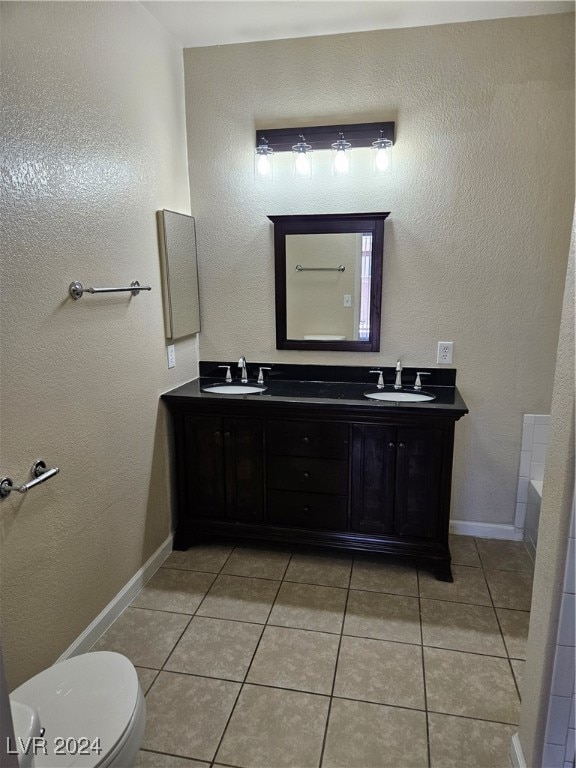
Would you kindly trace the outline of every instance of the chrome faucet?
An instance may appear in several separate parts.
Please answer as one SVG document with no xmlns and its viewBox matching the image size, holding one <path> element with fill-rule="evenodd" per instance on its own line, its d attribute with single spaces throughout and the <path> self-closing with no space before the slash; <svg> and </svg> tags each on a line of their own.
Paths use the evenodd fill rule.
<svg viewBox="0 0 576 768">
<path fill-rule="evenodd" d="M 245 356 L 241 356 L 238 362 L 238 366 L 241 370 L 241 383 L 247 383 L 248 381 L 247 369 L 246 367 L 247 365 Z"/>
<path fill-rule="evenodd" d="M 377 387 L 379 389 L 383 389 L 384 387 L 383 373 L 381 369 L 378 369 L 374 370 L 370 370 L 370 373 L 377 373 L 379 374 L 378 378 Z"/>
<path fill-rule="evenodd" d="M 396 365 L 396 376 L 394 386 L 394 390 L 398 390 L 402 389 L 402 366 L 400 358 Z"/>
</svg>

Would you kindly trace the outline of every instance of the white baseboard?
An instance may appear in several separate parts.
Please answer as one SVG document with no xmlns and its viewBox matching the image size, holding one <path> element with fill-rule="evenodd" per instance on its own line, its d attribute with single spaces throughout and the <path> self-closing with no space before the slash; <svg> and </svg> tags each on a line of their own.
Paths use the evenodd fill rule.
<svg viewBox="0 0 576 768">
<path fill-rule="evenodd" d="M 71 657 L 87 652 L 132 601 L 172 551 L 173 536 L 171 534 L 131 579 L 117 594 L 91 623 L 57 660 L 57 663 Z"/>
<path fill-rule="evenodd" d="M 512 738 L 509 754 L 510 763 L 513 768 L 527 768 L 519 738 L 518 733 L 515 733 Z"/>
<path fill-rule="evenodd" d="M 454 534 L 473 536 L 481 538 L 487 538 L 513 540 L 519 541 L 523 539 L 523 530 L 514 527 L 514 525 L 490 523 L 483 523 L 459 520 L 450 520 L 450 532 Z"/>
</svg>

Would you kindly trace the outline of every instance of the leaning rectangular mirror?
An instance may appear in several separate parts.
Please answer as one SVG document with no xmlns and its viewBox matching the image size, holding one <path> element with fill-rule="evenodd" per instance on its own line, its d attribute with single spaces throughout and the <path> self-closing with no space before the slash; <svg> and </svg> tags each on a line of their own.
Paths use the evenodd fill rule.
<svg viewBox="0 0 576 768">
<path fill-rule="evenodd" d="M 195 220 L 191 216 L 167 210 L 161 210 L 157 212 L 163 293 L 163 301 L 166 339 L 176 339 L 198 332 L 200 328 L 199 300 Z"/>
<path fill-rule="evenodd" d="M 288 216 L 268 216 L 274 224 L 276 300 L 276 345 L 278 349 L 365 351 L 379 351 L 381 306 L 384 222 L 389 213 L 367 213 Z"/>
</svg>

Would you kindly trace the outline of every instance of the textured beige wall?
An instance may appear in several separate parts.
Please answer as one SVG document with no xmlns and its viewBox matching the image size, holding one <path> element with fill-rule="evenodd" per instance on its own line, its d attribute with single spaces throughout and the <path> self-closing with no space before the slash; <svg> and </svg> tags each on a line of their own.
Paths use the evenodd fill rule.
<svg viewBox="0 0 576 768">
<path fill-rule="evenodd" d="M 24 497 L 14 494 L 0 505 L 2 545 L 1 606 L 4 657 L 11 688 L 54 661 L 119 591 L 169 534 L 170 522 L 165 439 L 158 401 L 159 393 L 195 376 L 197 369 L 197 342 L 194 336 L 176 344 L 177 368 L 167 371 L 155 212 L 162 207 L 189 213 L 183 82 L 182 51 L 137 3 L 9 3 L 2 4 L 2 94 L 7 153 L 3 192 L 4 233 L 1 320 L 1 471 L 19 482 L 27 478 L 31 461 L 40 456 L 61 469 L 60 475 Z M 124 285 L 135 279 L 152 285 L 152 291 L 131 299 L 127 295 L 87 296 L 74 303 L 68 296 L 68 284 L 75 278 L 89 285 Z"/>
<path fill-rule="evenodd" d="M 435 366 L 437 341 L 453 339 L 459 386 L 472 412 L 457 425 L 452 518 L 512 524 L 514 518 L 523 413 L 549 413 L 573 200 L 574 16 L 557 15 L 185 50 L 187 116 L 192 206 L 198 217 L 202 320 L 201 359 L 231 359 L 245 353 L 249 360 L 390 365 L 400 356 L 407 366 Z M 275 349 L 272 227 L 266 214 L 375 211 L 392 211 L 386 223 L 381 353 L 281 352 Z M 326 175 L 303 183 L 291 178 L 264 184 L 253 181 L 254 128 L 370 121 L 395 118 L 398 133 L 391 173 L 382 180 L 369 175 L 337 181 Z"/>
<path fill-rule="evenodd" d="M 563 586 L 567 545 L 575 485 L 575 275 L 576 224 L 575 218 L 567 272 L 552 403 L 550 436 L 547 452 L 534 579 L 534 584 L 521 717 L 519 732 L 522 749 L 528 766 L 541 766 L 541 752 L 544 739 L 558 626 L 558 619 Z"/>
</svg>

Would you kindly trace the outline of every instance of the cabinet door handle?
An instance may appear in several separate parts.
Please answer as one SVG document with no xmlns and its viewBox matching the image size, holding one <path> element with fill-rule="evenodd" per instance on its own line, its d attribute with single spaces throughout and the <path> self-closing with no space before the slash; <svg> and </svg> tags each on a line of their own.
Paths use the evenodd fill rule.
<svg viewBox="0 0 576 768">
<path fill-rule="evenodd" d="M 302 442 L 305 444 L 309 444 L 310 442 L 310 438 L 306 436 L 302 438 Z"/>
<path fill-rule="evenodd" d="M 310 477 L 310 473 L 306 471 L 304 472 L 303 473 L 303 478 L 305 479 L 309 479 Z"/>
<path fill-rule="evenodd" d="M 304 512 L 307 513 L 310 511 L 310 507 L 308 506 L 304 506 L 303 509 Z"/>
<path fill-rule="evenodd" d="M 221 436 L 221 432 L 220 430 L 216 430 L 214 433 L 214 435 L 216 438 L 220 438 Z"/>
<path fill-rule="evenodd" d="M 400 442 L 398 445 L 399 448 L 401 449 L 405 449 L 405 447 L 406 447 L 404 442 Z"/>
<path fill-rule="evenodd" d="M 226 431 L 224 434 L 224 435 L 226 438 L 230 438 L 231 437 L 231 433 L 230 431 Z"/>
<path fill-rule="evenodd" d="M 394 449 L 395 447 L 395 443 L 393 442 L 389 442 L 388 444 L 388 448 L 390 449 Z"/>
</svg>

